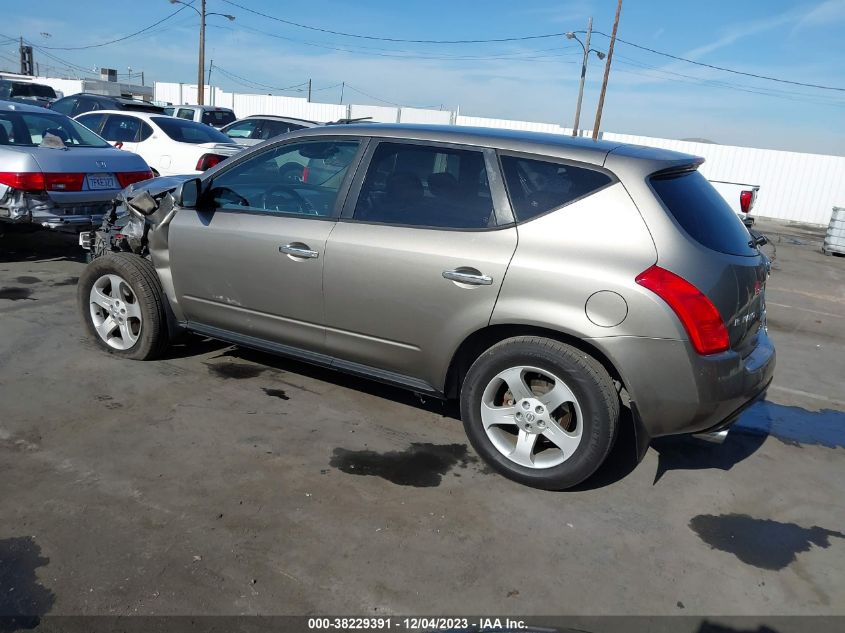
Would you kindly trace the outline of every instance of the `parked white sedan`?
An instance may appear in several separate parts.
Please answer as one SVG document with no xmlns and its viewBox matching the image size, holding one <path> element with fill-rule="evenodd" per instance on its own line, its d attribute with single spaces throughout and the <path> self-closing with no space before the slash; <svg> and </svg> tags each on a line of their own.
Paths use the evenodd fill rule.
<svg viewBox="0 0 845 633">
<path fill-rule="evenodd" d="M 141 155 L 156 175 L 162 176 L 200 173 L 216 165 L 220 162 L 244 149 L 216 129 L 204 124 L 155 113 L 133 112 L 110 110 L 101 110 L 78 115 L 75 119 L 117 147 Z"/>
</svg>

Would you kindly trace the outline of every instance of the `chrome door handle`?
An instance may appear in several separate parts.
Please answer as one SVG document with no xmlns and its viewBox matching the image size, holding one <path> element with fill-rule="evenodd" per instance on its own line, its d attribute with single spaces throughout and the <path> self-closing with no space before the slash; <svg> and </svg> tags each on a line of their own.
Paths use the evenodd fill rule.
<svg viewBox="0 0 845 633">
<path fill-rule="evenodd" d="M 470 270 L 455 269 L 442 272 L 442 276 L 446 279 L 456 282 L 472 285 L 491 285 L 493 281 L 492 277 L 483 274 L 477 271 L 470 272 Z"/>
<path fill-rule="evenodd" d="M 280 252 L 286 254 L 292 257 L 307 259 L 314 259 L 318 257 L 318 252 L 310 249 L 306 245 L 298 243 L 293 243 L 278 247 Z"/>
</svg>

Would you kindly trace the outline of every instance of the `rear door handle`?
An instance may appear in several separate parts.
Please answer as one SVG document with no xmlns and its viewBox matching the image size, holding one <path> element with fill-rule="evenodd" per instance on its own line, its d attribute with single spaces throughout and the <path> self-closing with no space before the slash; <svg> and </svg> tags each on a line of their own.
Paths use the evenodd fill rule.
<svg viewBox="0 0 845 633">
<path fill-rule="evenodd" d="M 314 259 L 318 257 L 318 252 L 310 249 L 307 245 L 297 242 L 293 242 L 279 247 L 279 252 L 283 253 L 295 258 L 306 259 Z"/>
<path fill-rule="evenodd" d="M 442 276 L 446 279 L 459 283 L 471 285 L 491 285 L 493 281 L 492 277 L 485 275 L 479 271 L 469 268 L 460 268 L 442 272 Z"/>
</svg>

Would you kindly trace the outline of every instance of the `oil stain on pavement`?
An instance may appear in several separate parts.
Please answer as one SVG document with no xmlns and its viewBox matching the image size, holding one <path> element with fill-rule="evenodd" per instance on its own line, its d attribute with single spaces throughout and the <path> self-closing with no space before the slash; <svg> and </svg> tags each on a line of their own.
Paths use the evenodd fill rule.
<svg viewBox="0 0 845 633">
<path fill-rule="evenodd" d="M 29 296 L 32 294 L 32 290 L 28 288 L 18 287 L 4 287 L 0 289 L 0 299 L 7 299 L 12 301 L 16 301 L 25 299 L 34 300 Z"/>
<path fill-rule="evenodd" d="M 72 276 L 64 279 L 65 280 L 55 282 L 50 285 L 55 286 L 53 287 L 64 286 L 77 285 L 80 278 L 76 276 Z"/>
<path fill-rule="evenodd" d="M 475 463 L 478 459 L 469 454 L 466 445 L 462 444 L 439 445 L 427 443 L 412 443 L 406 450 L 381 453 L 369 450 L 355 451 L 336 447 L 329 465 L 348 474 L 380 477 L 398 485 L 418 487 L 435 487 L 440 485 L 443 476 L 455 467 L 466 468 L 469 463 Z"/>
<path fill-rule="evenodd" d="M 55 601 L 54 593 L 37 582 L 36 569 L 49 564 L 49 558 L 41 556 L 41 549 L 32 537 L 18 537 L 0 540 L 0 617 L 0 633 L 34 628 L 39 625 L 40 617 L 49 612 Z"/>
<path fill-rule="evenodd" d="M 40 278 L 32 276 L 20 276 L 15 279 L 16 282 L 23 284 L 34 284 L 38 283 L 42 281 Z"/>
<path fill-rule="evenodd" d="M 723 515 L 699 515 L 692 518 L 689 524 L 690 528 L 705 542 L 713 548 L 733 554 L 743 562 L 758 568 L 777 571 L 783 569 L 796 560 L 796 554 L 810 550 L 812 545 L 824 548 L 830 547 L 830 537 L 845 538 L 845 533 L 829 530 L 816 526 L 807 529 L 792 523 L 784 523 L 767 519 L 758 519 L 742 514 L 725 514 Z"/>
<path fill-rule="evenodd" d="M 226 379 L 248 379 L 256 377 L 267 371 L 266 367 L 229 362 L 215 364 L 206 364 L 210 373 L 218 377 Z"/>
<path fill-rule="evenodd" d="M 262 388 L 262 389 L 266 395 L 288 401 L 290 398 L 284 390 L 280 389 L 266 388 Z"/>
</svg>

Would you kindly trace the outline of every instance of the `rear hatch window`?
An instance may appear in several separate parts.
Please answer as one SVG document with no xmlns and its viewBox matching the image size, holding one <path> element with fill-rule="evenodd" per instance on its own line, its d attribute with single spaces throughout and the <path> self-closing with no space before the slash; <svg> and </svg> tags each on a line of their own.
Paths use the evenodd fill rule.
<svg viewBox="0 0 845 633">
<path fill-rule="evenodd" d="M 744 256 L 758 256 L 758 250 L 750 245 L 750 235 L 729 205 L 701 173 L 695 170 L 665 174 L 659 174 L 651 177 L 651 186 L 669 212 L 688 235 L 705 247 L 726 254 Z"/>
<path fill-rule="evenodd" d="M 202 115 L 202 123 L 216 127 L 222 127 L 236 120 L 236 118 L 233 112 L 229 110 L 216 110 L 212 111 L 205 111 Z"/>
</svg>

